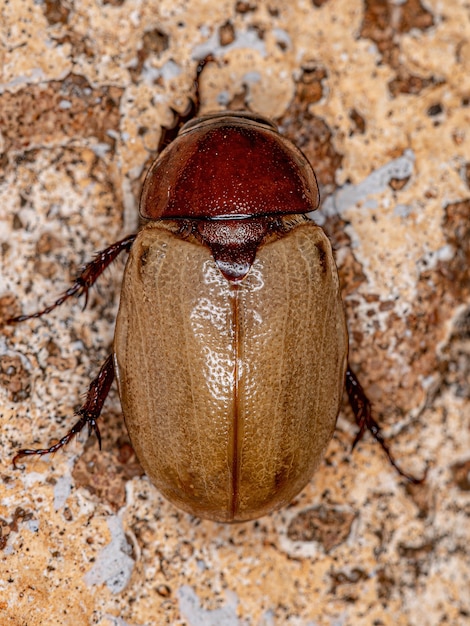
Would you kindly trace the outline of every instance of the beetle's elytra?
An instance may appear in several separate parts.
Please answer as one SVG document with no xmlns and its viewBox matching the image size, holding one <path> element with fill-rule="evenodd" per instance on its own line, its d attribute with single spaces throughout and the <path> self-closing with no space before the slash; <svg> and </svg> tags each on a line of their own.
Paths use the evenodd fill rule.
<svg viewBox="0 0 470 626">
<path fill-rule="evenodd" d="M 125 421 L 136 453 L 149 478 L 171 502 L 194 515 L 228 523 L 256 518 L 288 503 L 311 478 L 333 433 L 345 383 L 360 429 L 358 439 L 368 426 L 388 454 L 388 450 L 370 413 L 370 405 L 354 375 L 347 367 L 348 339 L 337 274 L 329 242 L 322 230 L 305 215 L 319 206 L 318 188 L 313 171 L 303 153 L 279 134 L 271 121 L 248 112 L 224 112 L 189 121 L 153 164 L 144 183 L 140 211 L 146 223 L 140 231 L 107 248 L 86 266 L 72 287 L 53 305 L 33 315 L 16 317 L 15 322 L 45 314 L 73 295 L 85 293 L 121 251 L 130 251 L 124 277 L 112 353 L 91 385 L 77 423 L 63 439 L 48 449 L 22 450 L 15 457 L 52 452 L 66 443 L 86 425 L 100 436 L 96 421 L 113 380 L 116 375 Z"/>
<path fill-rule="evenodd" d="M 303 155 L 274 130 L 270 122 L 230 112 L 222 116 L 206 117 L 182 127 L 178 138 L 164 151 L 147 176 L 142 195 L 141 215 L 152 220 L 137 235 L 126 267 L 115 334 L 115 367 L 124 415 L 133 446 L 147 474 L 165 496 L 180 507 L 198 516 L 226 522 L 253 519 L 289 502 L 308 482 L 333 432 L 344 385 L 348 340 L 338 280 L 329 242 L 320 228 L 302 215 L 316 208 L 318 192 L 313 171 Z"/>
</svg>

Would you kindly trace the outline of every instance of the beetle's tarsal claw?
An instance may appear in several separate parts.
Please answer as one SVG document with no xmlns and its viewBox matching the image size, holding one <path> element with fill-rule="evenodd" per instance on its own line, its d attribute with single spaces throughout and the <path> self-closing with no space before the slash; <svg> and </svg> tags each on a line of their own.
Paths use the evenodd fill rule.
<svg viewBox="0 0 470 626">
<path fill-rule="evenodd" d="M 17 464 L 18 462 L 24 455 L 21 453 L 26 452 L 23 450 L 21 450 L 13 457 L 12 462 L 13 469 L 18 470 L 18 469 L 22 469 L 25 466 L 20 467 L 19 468 Z"/>
<path fill-rule="evenodd" d="M 103 364 L 98 375 L 90 384 L 84 404 L 76 412 L 76 416 L 79 418 L 66 435 L 55 444 L 48 448 L 40 449 L 28 449 L 20 450 L 14 457 L 12 462 L 15 469 L 18 460 L 25 456 L 36 455 L 41 456 L 55 452 L 66 445 L 79 433 L 88 425 L 88 435 L 94 432 L 97 438 L 100 450 L 101 450 L 101 435 L 98 426 L 96 422 L 100 415 L 105 400 L 109 392 L 110 387 L 114 378 L 114 367 L 112 355 L 109 355 Z"/>
<path fill-rule="evenodd" d="M 363 428 L 361 427 L 357 433 L 351 447 L 351 452 L 353 451 L 363 436 L 365 431 L 365 427 Z"/>
<path fill-rule="evenodd" d="M 414 484 L 422 483 L 426 479 L 427 469 L 421 479 L 407 473 L 400 468 L 393 456 L 388 445 L 384 439 L 379 425 L 372 416 L 372 409 L 371 404 L 358 380 L 356 376 L 349 366 L 346 373 L 346 388 L 350 404 L 353 410 L 359 429 L 352 446 L 352 451 L 361 440 L 367 428 L 386 454 L 392 466 L 396 469 L 398 473 L 409 481 Z"/>
<path fill-rule="evenodd" d="M 82 310 L 83 312 L 86 308 L 88 303 L 89 293 L 89 289 L 86 285 L 83 289 L 82 293 L 80 295 L 84 294 L 85 298 L 84 299 Z"/>
<path fill-rule="evenodd" d="M 87 413 L 83 416 L 88 426 L 88 434 L 89 438 L 94 432 L 98 442 L 99 447 L 100 451 L 102 446 L 101 434 L 94 415 Z"/>
<path fill-rule="evenodd" d="M 100 451 L 101 451 L 102 447 L 102 443 L 101 434 L 98 426 L 96 422 L 97 421 L 93 421 L 93 429 L 97 439 Z"/>
</svg>

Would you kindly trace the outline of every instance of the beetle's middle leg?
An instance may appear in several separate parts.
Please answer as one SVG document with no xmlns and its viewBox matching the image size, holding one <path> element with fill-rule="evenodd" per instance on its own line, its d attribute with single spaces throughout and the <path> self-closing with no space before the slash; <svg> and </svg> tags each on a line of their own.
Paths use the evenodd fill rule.
<svg viewBox="0 0 470 626">
<path fill-rule="evenodd" d="M 417 478 L 405 472 L 399 467 L 392 454 L 388 445 L 384 439 L 379 425 L 373 417 L 372 414 L 371 404 L 358 380 L 348 363 L 346 374 L 346 389 L 351 407 L 352 407 L 359 429 L 352 446 L 352 450 L 362 438 L 366 430 L 369 430 L 374 438 L 380 445 L 386 454 L 391 464 L 397 470 L 399 474 L 406 478 L 411 482 L 415 484 L 421 483 L 425 477 Z"/>
<path fill-rule="evenodd" d="M 109 392 L 110 388 L 115 376 L 115 372 L 113 358 L 112 354 L 107 357 L 97 376 L 90 384 L 85 401 L 75 414 L 80 417 L 67 434 L 56 443 L 48 448 L 40 449 L 21 449 L 14 457 L 12 462 L 15 468 L 18 461 L 21 457 L 36 455 L 42 456 L 47 454 L 54 453 L 62 447 L 68 444 L 73 437 L 81 432 L 83 428 L 87 425 L 89 434 L 93 431 L 97 438 L 101 450 L 101 437 L 97 421 L 101 413 L 103 405 Z"/>
<path fill-rule="evenodd" d="M 81 272 L 76 278 L 71 287 L 65 292 L 52 304 L 43 309 L 32 314 L 18 316 L 6 320 L 5 324 L 19 323 L 34 318 L 38 318 L 52 311 L 73 296 L 79 297 L 84 294 L 85 298 L 84 308 L 86 307 L 89 289 L 94 285 L 97 280 L 106 269 L 117 257 L 123 251 L 129 251 L 137 235 L 132 234 L 97 253 L 96 257 L 90 262 L 84 266 Z"/>
</svg>

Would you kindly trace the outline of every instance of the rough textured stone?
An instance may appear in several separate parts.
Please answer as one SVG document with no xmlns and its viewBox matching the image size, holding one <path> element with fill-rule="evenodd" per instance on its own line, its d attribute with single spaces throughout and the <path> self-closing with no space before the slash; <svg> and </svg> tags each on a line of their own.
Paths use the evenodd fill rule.
<svg viewBox="0 0 470 626">
<path fill-rule="evenodd" d="M 172 124 L 172 108 L 183 112 L 193 85 L 197 58 L 213 55 L 201 78 L 202 112 L 241 105 L 277 119 L 285 133 L 303 148 L 317 170 L 324 200 L 320 217 L 336 248 L 351 336 L 351 357 L 399 464 L 418 475 L 428 466 L 426 483 L 411 488 L 399 477 L 369 435 L 350 453 L 356 427 L 346 404 L 322 468 L 288 508 L 249 524 L 225 526 L 192 518 L 167 504 L 142 474 L 128 445 L 116 391 L 111 392 L 102 416 L 103 454 L 84 436 L 53 457 L 26 461 L 24 469 L 12 470 L 11 459 L 20 446 L 45 445 L 66 432 L 89 382 L 108 352 L 112 339 L 123 261 L 105 275 L 82 312 L 80 303 L 67 304 L 46 318 L 0 329 L 0 622 L 6 626 L 67 625 L 224 624 L 351 626 L 465 624 L 470 616 L 469 366 L 470 80 L 470 23 L 466 0 L 302 0 L 292 3 L 268 0 L 206 2 L 202 0 L 122 0 L 71 2 L 12 0 L 0 7 L 0 318 L 38 309 L 66 288 L 80 265 L 103 247 L 136 229 L 138 200 L 144 172 L 156 154 L 161 126 Z"/>
</svg>

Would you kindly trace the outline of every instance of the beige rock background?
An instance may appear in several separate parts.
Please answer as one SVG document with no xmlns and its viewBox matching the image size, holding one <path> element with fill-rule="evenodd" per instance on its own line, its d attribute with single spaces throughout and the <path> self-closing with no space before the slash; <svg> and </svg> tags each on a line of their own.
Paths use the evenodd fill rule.
<svg viewBox="0 0 470 626">
<path fill-rule="evenodd" d="M 26 461 L 24 469 L 13 471 L 10 461 L 18 447 L 47 444 L 67 431 L 84 391 L 110 349 L 124 259 L 104 276 L 84 312 L 79 301 L 65 306 L 43 319 L 0 329 L 0 622 L 2 626 L 71 625 L 127 626 L 176 625 L 337 626 L 470 624 L 470 344 L 470 8 L 466 0 L 277 0 L 219 1 L 150 0 L 66 1 L 0 0 L 0 314 L 3 318 L 47 304 L 66 288 L 80 266 L 97 251 L 136 228 L 138 199 L 144 173 L 154 157 L 162 125 L 172 122 L 171 107 L 183 111 L 192 92 L 197 59 L 211 53 L 215 60 L 206 67 L 201 78 L 202 111 L 244 106 L 272 117 L 311 159 L 320 181 L 323 203 L 319 217 L 335 246 L 351 334 L 351 362 L 359 374 L 399 463 L 411 473 L 428 472 L 425 484 L 413 488 L 397 475 L 369 434 L 352 454 L 350 450 L 356 428 L 346 403 L 322 468 L 288 508 L 249 524 L 228 527 L 190 517 L 163 500 L 141 472 L 129 446 L 116 391 L 112 391 L 102 416 L 103 452 L 86 435 L 52 457 Z"/>
</svg>

